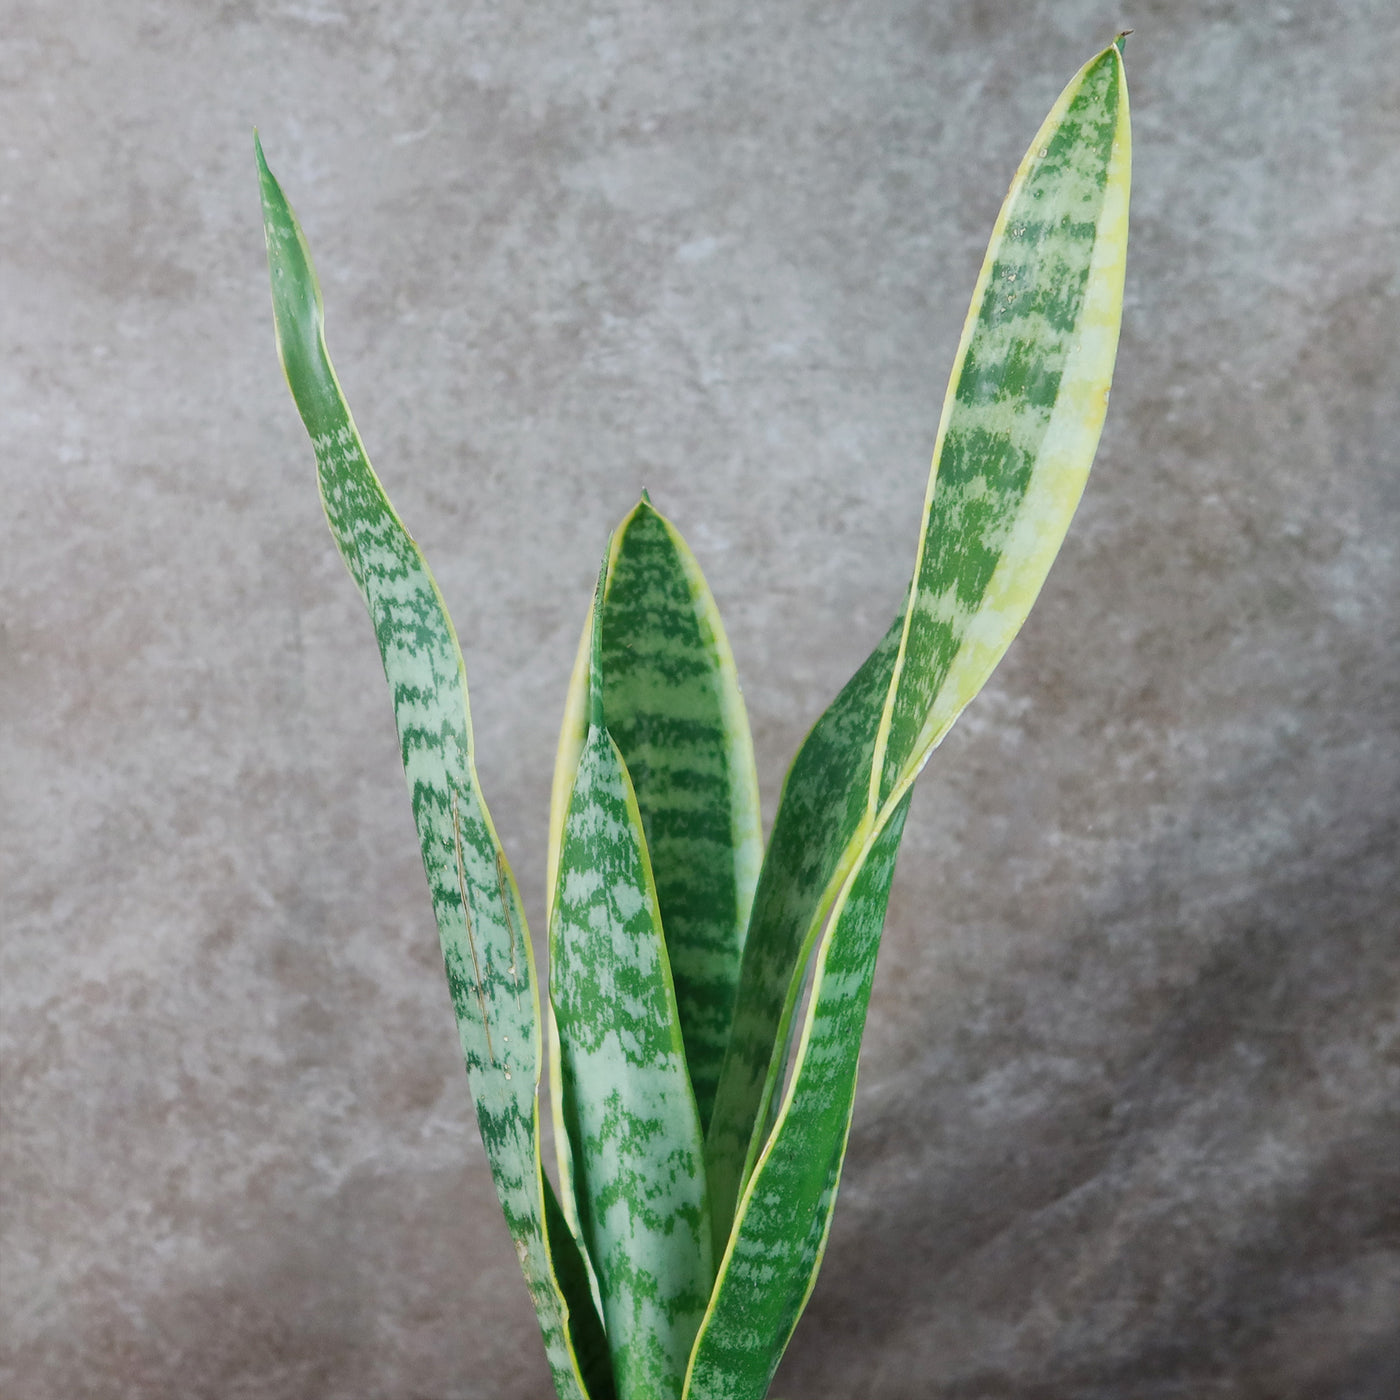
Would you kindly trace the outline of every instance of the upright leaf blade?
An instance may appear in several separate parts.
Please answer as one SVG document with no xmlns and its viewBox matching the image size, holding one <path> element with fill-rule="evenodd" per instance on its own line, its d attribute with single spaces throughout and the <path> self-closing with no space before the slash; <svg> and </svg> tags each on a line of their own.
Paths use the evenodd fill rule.
<svg viewBox="0 0 1400 1400">
<path fill-rule="evenodd" d="M 551 790 L 546 893 L 546 929 L 553 929 L 562 839 L 580 759 L 589 729 L 590 697 L 590 661 L 594 631 L 594 604 L 591 598 L 570 678 L 558 742 Z M 561 1202 L 566 1217 L 574 1233 L 581 1238 L 581 1226 L 578 1214 L 570 1126 L 565 1122 L 560 1039 L 552 1000 L 547 1000 L 546 1021 L 548 1035 L 549 1089 Z M 615 535 L 609 548 L 609 562 L 617 544 Z"/>
<path fill-rule="evenodd" d="M 832 912 L 831 928 L 817 956 L 812 993 L 790 1085 L 774 1129 L 748 1183 L 711 1302 L 697 1339 L 684 1394 L 686 1400 L 762 1400 L 810 1292 L 826 1244 L 854 1100 L 857 1060 L 894 867 L 909 802 L 907 787 L 847 876 Z"/>
<path fill-rule="evenodd" d="M 482 799 L 475 771 L 464 667 L 454 629 L 428 566 L 396 513 L 371 467 L 325 348 L 321 297 L 304 236 L 258 145 L 257 150 L 279 355 L 315 452 L 320 493 L 333 538 L 370 612 L 392 698 L 405 771 L 478 1122 L 500 1201 L 538 1316 L 557 1390 L 564 1400 L 589 1400 L 570 1332 L 596 1338 L 598 1326 L 587 1291 L 571 1285 L 567 1296 L 555 1276 L 550 1245 L 566 1263 L 571 1241 L 546 1234 L 544 1183 L 538 1149 L 539 1008 L 533 956 L 519 895 Z M 595 1382 L 591 1400 L 605 1400 L 611 1384 L 605 1368 L 589 1363 Z"/>
<path fill-rule="evenodd" d="M 1029 612 L 1078 502 L 1102 424 L 1120 317 L 1130 161 L 1127 96 L 1117 47 L 1088 62 L 1065 89 L 1021 165 L 992 236 L 945 401 L 918 560 L 881 704 L 875 746 L 866 748 L 874 702 L 853 723 L 864 777 L 821 793 L 829 806 L 808 823 L 851 840 L 830 867 L 845 879 L 816 956 L 813 990 L 791 1083 L 773 1129 L 766 1131 L 761 1107 L 780 1086 L 784 1057 L 774 1052 L 757 1099 L 748 1078 L 749 1134 L 742 1198 L 687 1379 L 686 1400 L 760 1400 L 812 1286 L 829 1223 L 854 1093 L 859 1027 L 833 1017 L 833 1008 L 864 1005 L 911 784 L 939 740 L 982 684 Z M 740 1031 L 758 1048 L 769 1024 L 779 1052 L 801 988 L 803 966 L 826 912 L 825 899 L 813 904 L 805 938 L 795 938 L 793 921 L 764 920 L 766 890 L 790 881 L 798 859 L 773 842 L 763 866 L 735 1017 L 735 1037 L 711 1131 L 711 1162 L 719 1127 L 743 1128 L 742 1116 L 727 1120 L 729 1084 L 744 1085 Z"/>
<path fill-rule="evenodd" d="M 703 1128 L 708 1121 L 730 1026 L 742 952 L 762 850 L 756 773 L 747 719 L 734 665 L 718 612 L 697 562 L 675 527 L 644 498 L 615 531 L 606 564 L 602 649 L 605 719 L 633 781 L 654 874 L 690 1073 Z M 572 673 L 559 742 L 551 801 L 548 885 L 552 896 L 567 805 L 587 731 L 593 610 L 590 606 Z M 552 1080 L 561 1181 L 573 1180 L 567 1132 L 559 1115 L 560 1095 Z"/>
<path fill-rule="evenodd" d="M 903 630 L 902 614 L 804 739 L 786 777 L 755 899 L 742 967 L 741 987 L 706 1146 L 716 1255 L 722 1255 L 740 1190 L 758 1148 L 753 1126 L 764 1118 L 766 1086 L 769 1099 L 781 1069 L 787 1037 L 780 1024 L 786 995 L 810 929 L 824 919 L 856 848 L 853 844 L 867 819 L 869 774 L 875 752 L 882 708 L 890 687 Z"/>
<path fill-rule="evenodd" d="M 890 713 L 880 792 L 882 799 L 923 762 L 991 673 L 1030 611 L 1078 506 L 1103 426 L 1117 347 L 1126 260 L 1130 143 L 1127 91 L 1120 48 L 1114 44 L 1086 64 L 1058 100 L 1017 171 L 995 226 L 964 328 L 938 431 L 896 691 Z"/>
<path fill-rule="evenodd" d="M 562 831 L 551 931 L 551 994 L 559 1034 L 562 1118 L 569 1137 L 580 1228 L 601 1288 L 605 1323 L 620 1400 L 649 1400 L 677 1393 L 713 1277 L 702 1142 L 640 813 L 623 758 L 603 722 L 601 595 L 595 601 L 591 663 L 590 718 Z"/>
<path fill-rule="evenodd" d="M 715 604 L 693 555 L 674 527 L 644 498 L 622 523 L 609 561 L 600 642 L 605 724 L 620 751 L 634 788 L 653 872 L 690 1075 L 703 1128 L 708 1121 L 730 1026 L 741 954 L 762 853 L 757 780 L 751 739 L 733 661 Z"/>
<path fill-rule="evenodd" d="M 849 842 L 830 865 L 849 892 L 868 879 L 865 864 L 896 835 L 912 783 L 935 745 L 986 678 L 1028 613 L 1079 499 L 1102 425 L 1121 313 L 1130 155 L 1127 98 L 1119 49 L 1112 47 L 1085 64 L 1056 103 L 1017 173 L 997 223 L 973 300 L 940 423 L 919 558 L 878 718 L 872 701 L 852 723 L 862 761 L 854 785 L 817 789 L 827 808 L 808 823 Z M 858 1040 L 841 1045 L 813 1033 L 820 1021 L 815 994 L 804 1025 L 802 1060 L 771 1133 L 760 1110 L 782 1082 L 784 1025 L 795 1009 L 807 957 L 826 914 L 827 898 L 814 902 L 804 937 L 794 937 L 796 920 L 768 917 L 765 891 L 792 882 L 798 859 L 773 841 L 766 858 L 745 956 L 735 1026 L 708 1144 L 721 1209 L 734 1163 L 733 1144 L 747 1133 L 742 1202 L 698 1344 L 688 1393 L 698 1399 L 760 1395 L 791 1329 L 773 1324 L 740 1260 L 760 1260 L 763 1286 L 800 1308 L 815 1275 L 816 1256 L 771 1254 L 773 1210 L 799 1229 L 775 1163 L 786 1160 L 786 1138 L 800 1122 L 803 1160 L 839 1164 L 838 1126 L 825 1088 L 818 1149 L 803 1104 L 803 1076 L 813 1065 L 849 1060 L 851 1094 Z M 875 956 L 861 919 L 848 926 L 835 914 L 818 948 L 817 966 L 845 965 L 849 938 Z M 745 1329 L 743 1347 L 765 1359 L 731 1385 L 706 1349 L 734 1346 L 726 1316 Z M 766 1030 L 775 1047 L 758 1094 L 752 1084 Z M 774 836 L 792 815 L 779 810 Z M 863 738 L 878 723 L 873 749 Z"/>
</svg>

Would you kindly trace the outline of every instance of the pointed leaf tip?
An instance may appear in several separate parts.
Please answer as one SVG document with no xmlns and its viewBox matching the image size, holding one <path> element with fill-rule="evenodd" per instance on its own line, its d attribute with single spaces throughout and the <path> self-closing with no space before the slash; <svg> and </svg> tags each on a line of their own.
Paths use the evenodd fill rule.
<svg viewBox="0 0 1400 1400">
<path fill-rule="evenodd" d="M 605 721 L 632 778 L 648 846 L 675 985 L 688 1066 L 703 1126 L 707 1121 L 725 1047 L 745 930 L 761 855 L 761 826 L 750 733 L 733 661 L 718 611 L 699 564 L 676 528 L 644 498 L 618 527 L 611 553 L 601 639 Z"/>
<path fill-rule="evenodd" d="M 1125 41 L 1128 36 L 1134 32 L 1132 29 L 1126 29 L 1118 34 L 1114 40 L 1113 47 L 1117 49 L 1120 56 L 1124 54 Z"/>
<path fill-rule="evenodd" d="M 600 730 L 605 729 L 603 697 L 603 683 L 601 659 L 602 643 L 601 637 L 603 608 L 610 562 L 613 550 L 613 537 L 610 536 L 597 579 L 591 616 L 592 620 L 590 645 L 589 690 L 589 725 Z"/>
<path fill-rule="evenodd" d="M 261 184 L 265 186 L 269 184 L 280 189 L 267 163 L 258 128 L 254 126 L 253 133 L 255 159 L 259 174 Z"/>
<path fill-rule="evenodd" d="M 308 247 L 284 193 L 268 168 L 256 132 L 255 139 L 279 355 L 314 448 L 321 498 L 337 547 L 370 611 L 392 695 L 402 756 L 480 1130 L 510 1232 L 536 1309 L 560 1400 L 609 1400 L 612 1386 L 596 1349 L 601 1329 L 580 1267 L 565 1258 L 571 1244 L 559 1231 L 546 1240 L 546 1188 L 539 1157 L 537 1090 L 541 1055 L 536 971 L 520 898 L 476 781 L 461 649 L 432 575 L 374 473 L 339 388 L 322 335 L 322 305 Z M 581 1363 L 597 1388 L 589 1391 L 580 1372 Z"/>
<path fill-rule="evenodd" d="M 750 921 L 731 1033 L 707 1140 L 707 1164 L 720 1273 L 691 1361 L 684 1400 L 761 1400 L 816 1276 L 845 1145 L 861 1031 L 897 845 L 912 783 L 934 746 L 984 683 L 1032 605 L 1079 499 L 1102 425 L 1121 312 L 1131 151 L 1119 42 L 1095 54 L 1066 87 L 1026 153 L 993 231 L 941 416 L 913 583 L 904 608 L 880 645 L 806 738 L 785 782 Z M 806 969 L 811 968 L 811 997 L 798 1022 Z"/>
</svg>

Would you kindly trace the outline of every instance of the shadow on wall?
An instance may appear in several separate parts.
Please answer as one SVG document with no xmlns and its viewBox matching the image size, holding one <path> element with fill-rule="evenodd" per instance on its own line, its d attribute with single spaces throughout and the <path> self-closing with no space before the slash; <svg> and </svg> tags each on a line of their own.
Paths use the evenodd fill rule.
<svg viewBox="0 0 1400 1400">
<path fill-rule="evenodd" d="M 279 1219 L 268 1210 L 259 1233 L 209 1226 L 223 1250 L 203 1276 L 137 1295 L 139 1315 L 115 1308 L 77 1333 L 43 1339 L 43 1355 L 11 1357 L 21 1375 L 44 1377 L 54 1393 L 80 1400 L 128 1397 L 149 1400 L 343 1400 L 347 1397 L 435 1400 L 478 1394 L 497 1400 L 535 1400 L 549 1393 L 549 1379 L 531 1310 L 503 1225 L 489 1260 L 474 1248 L 473 1223 L 499 1215 L 488 1171 L 476 1160 L 446 1172 L 368 1164 L 341 1181 L 332 1194 L 310 1194 Z M 104 1278 L 102 1296 L 120 1299 L 122 1283 Z M 237 1222 L 241 1203 L 230 1203 L 229 1218 Z"/>
<path fill-rule="evenodd" d="M 1400 1099 L 1384 1085 L 1380 1051 L 1397 1002 L 1396 915 L 1381 913 L 1399 834 L 1385 809 L 1349 815 L 1347 852 L 1294 848 L 1262 882 L 1200 902 L 1184 928 L 1161 915 L 1188 909 L 1173 890 L 1195 890 L 1212 877 L 1212 838 L 1229 839 L 1228 823 L 1160 843 L 1135 876 L 1036 935 L 1040 984 L 1022 975 L 981 1002 L 975 1037 L 940 1019 L 905 1038 L 929 1049 L 924 1069 L 872 1119 L 857 1108 L 842 1202 L 822 1278 L 774 1391 L 819 1400 L 829 1396 L 1119 1400 L 1188 1394 L 1272 1400 L 1391 1400 L 1400 1380 Z M 1197 951 L 1192 972 L 1069 1010 L 1056 1056 L 1077 1058 L 1079 1071 L 1035 1098 L 1032 1112 L 974 1110 L 968 1086 L 1027 1051 L 1018 1007 L 1065 990 L 1069 969 L 1116 963 L 1125 982 L 1143 978 L 1128 949 L 1176 936 Z"/>
</svg>

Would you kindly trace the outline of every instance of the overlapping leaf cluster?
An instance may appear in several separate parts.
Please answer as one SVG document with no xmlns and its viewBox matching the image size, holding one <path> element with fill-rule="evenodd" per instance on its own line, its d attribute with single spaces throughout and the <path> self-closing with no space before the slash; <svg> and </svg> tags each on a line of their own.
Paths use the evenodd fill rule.
<svg viewBox="0 0 1400 1400">
<path fill-rule="evenodd" d="M 1063 92 L 1021 164 L 992 234 L 945 399 L 912 582 L 901 613 L 798 750 L 764 852 L 751 742 L 731 655 L 709 589 L 681 535 L 644 497 L 612 535 L 584 630 L 560 740 L 551 820 L 548 1007 L 560 1193 L 541 1167 L 539 1086 L 543 1062 L 539 986 L 518 892 L 478 788 L 461 650 L 432 575 L 369 464 L 325 350 L 321 301 L 304 236 L 258 148 L 279 354 L 316 452 L 321 495 L 336 543 L 369 609 L 392 692 L 403 760 L 483 1141 L 562 1400 L 760 1400 L 812 1288 L 829 1228 L 853 1105 L 858 1052 L 893 869 L 915 777 L 951 724 L 989 675 L 1031 607 L 1076 507 L 1102 427 L 1117 340 L 1126 243 L 1129 137 L 1120 43 L 1091 59 Z"/>
</svg>

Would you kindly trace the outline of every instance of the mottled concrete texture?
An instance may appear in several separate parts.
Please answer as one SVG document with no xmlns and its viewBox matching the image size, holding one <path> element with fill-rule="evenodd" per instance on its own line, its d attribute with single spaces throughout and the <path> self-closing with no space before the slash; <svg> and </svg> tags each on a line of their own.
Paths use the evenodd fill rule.
<svg viewBox="0 0 1400 1400">
<path fill-rule="evenodd" d="M 467 651 L 483 783 L 538 925 L 552 745 L 572 652 L 604 537 L 644 485 L 691 539 L 727 618 L 754 725 L 767 813 L 797 740 L 891 616 L 908 571 L 944 378 L 994 212 L 1030 135 L 1073 69 L 1127 25 L 1136 143 L 1133 243 L 1119 373 L 1101 453 L 1077 522 L 1029 626 L 923 777 L 895 885 L 844 1188 L 823 1276 L 774 1390 L 789 1400 L 1390 1400 L 1400 1392 L 1400 451 L 1400 11 L 1392 4 L 961 0 L 573 5 L 533 0 L 9 0 L 0 34 L 3 505 L 0 634 L 4 1082 L 0 1396 L 19 1400 L 544 1400 L 549 1377 L 475 1133 L 371 632 L 323 526 L 307 444 L 275 362 L 250 134 L 256 123 L 316 249 L 339 370 L 376 463 L 436 567 Z"/>
</svg>

